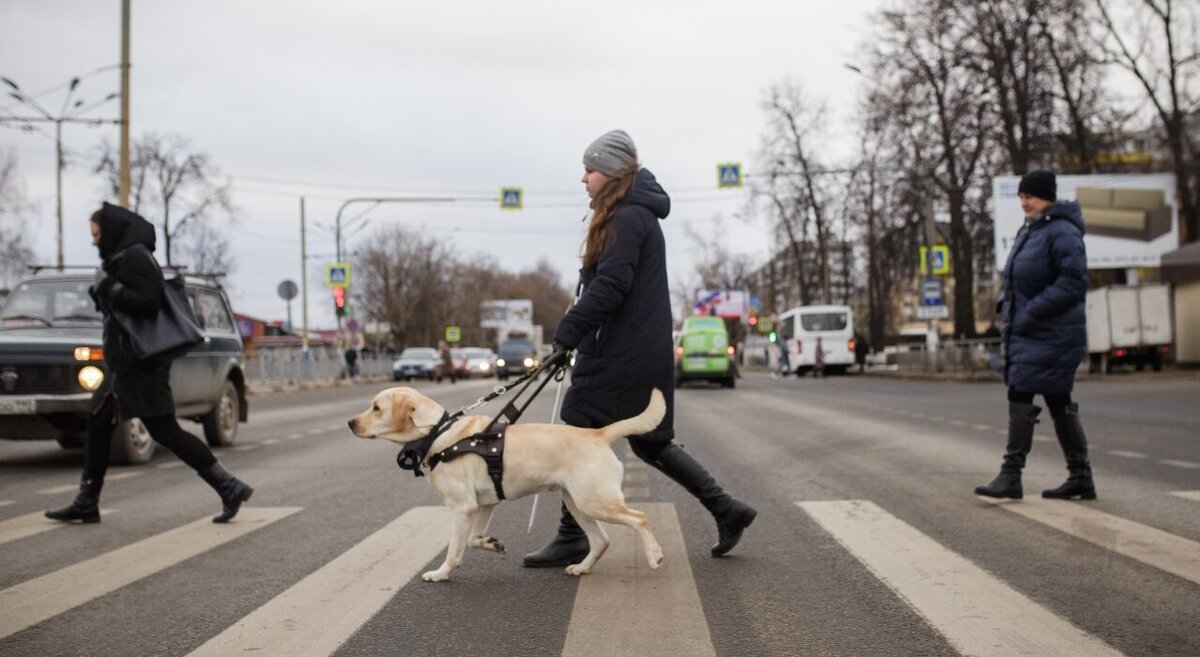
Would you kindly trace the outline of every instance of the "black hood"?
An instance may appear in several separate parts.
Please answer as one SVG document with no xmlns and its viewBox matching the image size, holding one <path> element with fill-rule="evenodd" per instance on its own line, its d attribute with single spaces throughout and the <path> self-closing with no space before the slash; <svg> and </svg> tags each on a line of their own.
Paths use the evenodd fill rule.
<svg viewBox="0 0 1200 657">
<path fill-rule="evenodd" d="M 1077 201 L 1059 201 L 1049 208 L 1045 214 L 1047 219 L 1060 219 L 1067 220 L 1078 228 L 1081 234 L 1085 234 L 1086 232 L 1084 221 L 1080 205 Z"/>
<path fill-rule="evenodd" d="M 646 169 L 641 169 L 635 175 L 634 183 L 624 199 L 624 203 L 645 207 L 653 213 L 655 217 L 662 219 L 666 218 L 670 211 L 670 199 L 666 192 L 657 182 L 653 174 Z"/>
<path fill-rule="evenodd" d="M 100 242 L 98 246 L 100 257 L 105 261 L 115 254 L 136 244 L 143 244 L 151 252 L 155 251 L 156 237 L 154 226 L 141 216 L 125 208 L 104 202 L 100 214 Z"/>
</svg>

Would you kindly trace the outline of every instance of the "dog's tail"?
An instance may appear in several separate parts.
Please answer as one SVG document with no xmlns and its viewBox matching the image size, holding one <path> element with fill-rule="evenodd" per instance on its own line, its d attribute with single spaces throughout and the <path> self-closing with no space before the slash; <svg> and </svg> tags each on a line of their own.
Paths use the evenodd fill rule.
<svg viewBox="0 0 1200 657">
<path fill-rule="evenodd" d="M 615 422 L 600 430 L 601 437 L 611 443 L 622 437 L 644 434 L 654 430 L 662 421 L 666 412 L 666 404 L 663 394 L 658 388 L 654 388 L 651 393 L 650 402 L 646 409 L 638 415 L 621 421 Z"/>
</svg>

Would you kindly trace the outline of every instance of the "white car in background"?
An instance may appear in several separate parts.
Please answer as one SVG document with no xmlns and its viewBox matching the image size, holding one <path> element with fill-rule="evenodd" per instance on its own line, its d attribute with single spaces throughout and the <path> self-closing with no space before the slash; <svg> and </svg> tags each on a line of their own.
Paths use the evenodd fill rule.
<svg viewBox="0 0 1200 657">
<path fill-rule="evenodd" d="M 467 378 L 479 377 L 480 378 L 488 378 L 496 376 L 496 355 L 491 349 L 474 347 L 469 347 L 462 350 L 467 363 L 464 376 Z"/>
<path fill-rule="evenodd" d="M 393 380 L 398 381 L 408 381 L 415 378 L 421 378 L 433 381 L 441 364 L 441 357 L 437 349 L 431 348 L 410 347 L 405 349 L 393 364 Z"/>
</svg>

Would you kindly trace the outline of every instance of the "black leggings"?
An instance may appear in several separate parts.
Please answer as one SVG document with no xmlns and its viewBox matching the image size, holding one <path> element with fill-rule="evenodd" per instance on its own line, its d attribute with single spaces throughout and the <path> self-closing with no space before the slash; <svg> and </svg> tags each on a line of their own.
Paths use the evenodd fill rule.
<svg viewBox="0 0 1200 657">
<path fill-rule="evenodd" d="M 1072 403 L 1070 394 L 1044 394 L 1043 397 L 1048 407 L 1052 409 L 1060 409 L 1070 405 Z M 1027 403 L 1032 404 L 1036 393 L 1028 393 L 1009 388 L 1008 391 L 1008 401 L 1014 403 Z"/>
<path fill-rule="evenodd" d="M 152 439 L 167 448 L 194 470 L 199 471 L 210 468 L 217 460 L 204 441 L 181 428 L 174 415 L 141 418 Z M 116 428 L 114 415 L 116 403 L 110 395 L 95 412 L 89 415 L 87 425 L 87 439 L 84 464 L 84 476 L 89 479 L 102 480 L 107 470 L 111 448 L 112 438 Z"/>
</svg>

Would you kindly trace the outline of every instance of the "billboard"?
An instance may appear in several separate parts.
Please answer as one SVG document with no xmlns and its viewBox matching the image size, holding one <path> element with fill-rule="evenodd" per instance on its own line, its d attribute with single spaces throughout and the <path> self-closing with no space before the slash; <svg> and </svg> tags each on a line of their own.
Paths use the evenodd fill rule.
<svg viewBox="0 0 1200 657">
<path fill-rule="evenodd" d="M 1162 254 L 1179 248 L 1179 237 L 1174 176 L 1170 174 L 1108 175 L 1065 175 L 1057 177 L 1057 195 L 1060 200 L 1075 200 L 1080 203 L 1086 228 L 1085 245 L 1090 269 L 1141 267 L 1159 267 Z M 1017 195 L 1020 176 L 1006 176 L 993 179 L 996 270 L 1001 271 L 1005 265 L 1016 234 L 1025 221 Z"/>
<path fill-rule="evenodd" d="M 698 289 L 694 293 L 693 309 L 695 314 L 702 315 L 714 315 L 727 318 L 742 318 L 746 316 L 751 304 L 750 295 L 744 290 Z"/>
<path fill-rule="evenodd" d="M 481 328 L 494 328 L 499 329 L 508 328 L 531 327 L 533 322 L 532 314 L 533 308 L 532 300 L 526 299 L 518 299 L 514 300 L 492 300 L 481 302 Z"/>
</svg>

